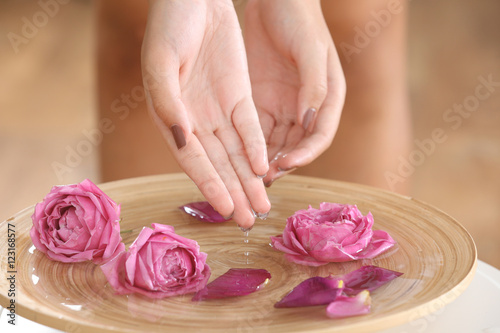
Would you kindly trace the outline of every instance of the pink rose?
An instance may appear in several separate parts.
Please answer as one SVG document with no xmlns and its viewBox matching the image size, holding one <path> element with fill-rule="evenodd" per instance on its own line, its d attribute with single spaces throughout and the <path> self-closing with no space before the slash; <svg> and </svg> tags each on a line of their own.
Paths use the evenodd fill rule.
<svg viewBox="0 0 500 333">
<path fill-rule="evenodd" d="M 120 256 L 100 267 L 117 294 L 129 294 L 135 292 L 154 298 L 161 298 L 195 292 L 205 287 L 210 275 L 210 269 L 206 262 L 207 254 L 200 251 L 199 245 L 196 241 L 182 237 L 176 234 L 172 226 L 157 224 L 152 224 L 153 229 L 144 227 L 127 252 L 123 252 Z"/>
<path fill-rule="evenodd" d="M 290 261 L 295 263 L 312 266 L 318 266 L 333 262 L 342 262 L 375 257 L 394 245 L 395 241 L 383 230 L 371 230 L 374 222 L 371 212 L 364 217 L 355 205 L 345 205 L 333 203 L 321 203 L 319 210 L 311 207 L 306 210 L 300 210 L 287 219 L 287 223 L 282 235 L 271 238 L 273 247 L 285 253 L 285 257 Z"/>
<path fill-rule="evenodd" d="M 65 262 L 78 262 L 90 260 L 97 264 L 104 263 L 115 256 L 125 248 L 121 241 L 119 220 L 120 216 L 120 207 L 95 185 L 87 179 L 78 184 L 59 186 L 54 186 L 42 202 L 38 203 L 32 216 L 33 226 L 30 232 L 31 239 L 36 248 L 47 255 L 50 259 Z"/>
</svg>

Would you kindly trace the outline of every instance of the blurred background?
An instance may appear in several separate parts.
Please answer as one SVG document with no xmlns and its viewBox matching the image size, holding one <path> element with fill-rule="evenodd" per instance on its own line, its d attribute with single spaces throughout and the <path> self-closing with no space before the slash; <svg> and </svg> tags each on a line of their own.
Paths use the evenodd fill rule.
<svg viewBox="0 0 500 333">
<path fill-rule="evenodd" d="M 500 269 L 500 8 L 500 2 L 495 0 L 468 1 L 464 0 L 412 0 L 410 4 L 409 39 L 409 82 L 415 143 L 411 154 L 406 159 L 411 162 L 408 170 L 403 170 L 412 181 L 411 196 L 431 204 L 450 214 L 466 227 L 476 242 L 480 259 Z M 85 177 L 99 183 L 101 177 L 99 147 L 101 138 L 94 130 L 102 126 L 102 132 L 120 123 L 106 124 L 99 123 L 96 78 L 96 38 L 97 30 L 94 1 L 74 0 L 45 10 L 37 1 L 1 0 L 0 7 L 0 220 L 5 220 L 20 210 L 41 200 L 54 184 L 81 182 Z M 436 129 L 440 132 L 441 141 L 433 145 L 425 145 Z M 139 92 L 126 90 L 140 98 Z M 51 16 L 39 13 L 46 10 Z"/>
</svg>

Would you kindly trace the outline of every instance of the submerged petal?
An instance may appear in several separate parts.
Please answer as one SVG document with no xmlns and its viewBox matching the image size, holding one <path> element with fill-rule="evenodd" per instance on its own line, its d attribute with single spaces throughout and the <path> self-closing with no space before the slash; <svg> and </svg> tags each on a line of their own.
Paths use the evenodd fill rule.
<svg viewBox="0 0 500 333">
<path fill-rule="evenodd" d="M 277 303 L 275 303 L 274 307 L 279 308 L 302 307 L 328 304 L 334 301 L 342 292 L 343 283 L 341 279 L 318 277 L 312 277 L 300 283 Z"/>
<path fill-rule="evenodd" d="M 367 266 L 364 266 L 341 277 L 344 282 L 344 292 L 348 295 L 355 295 L 364 290 L 372 291 L 402 275 L 403 273 L 376 266 L 371 265 Z"/>
<path fill-rule="evenodd" d="M 192 300 L 197 301 L 208 299 L 217 299 L 229 297 L 247 295 L 256 291 L 271 278 L 271 274 L 266 269 L 229 269 L 228 271 L 211 282 L 204 288 L 196 293 Z"/>
<path fill-rule="evenodd" d="M 326 313 L 328 317 L 333 318 L 342 318 L 354 316 L 362 315 L 366 314 L 370 312 L 371 302 L 370 291 L 365 290 L 352 297 L 341 295 L 337 298 L 334 302 L 330 303 L 326 309 Z"/>
<path fill-rule="evenodd" d="M 199 202 L 193 202 L 180 206 L 179 209 L 201 221 L 215 223 L 219 223 L 229 221 L 222 216 L 206 201 L 201 201 Z"/>
<path fill-rule="evenodd" d="M 289 261 L 294 263 L 299 264 L 316 267 L 328 264 L 328 262 L 318 261 L 314 258 L 310 256 L 297 255 L 285 254 L 284 257 Z"/>
</svg>

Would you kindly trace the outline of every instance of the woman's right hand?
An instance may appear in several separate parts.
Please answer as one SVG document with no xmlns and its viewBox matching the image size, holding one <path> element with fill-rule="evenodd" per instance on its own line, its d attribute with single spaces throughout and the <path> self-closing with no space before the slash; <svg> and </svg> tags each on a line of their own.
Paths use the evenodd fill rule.
<svg viewBox="0 0 500 333">
<path fill-rule="evenodd" d="M 255 217 L 253 211 L 261 217 L 266 216 L 270 209 L 270 204 L 261 178 L 269 171 L 266 145 L 252 97 L 245 50 L 240 28 L 231 0 L 151 0 L 147 26 L 142 49 L 142 64 L 144 85 L 150 114 L 166 140 L 177 161 L 186 173 L 196 184 L 202 193 L 214 208 L 225 217 L 231 216 L 243 228 L 252 227 Z"/>
</svg>

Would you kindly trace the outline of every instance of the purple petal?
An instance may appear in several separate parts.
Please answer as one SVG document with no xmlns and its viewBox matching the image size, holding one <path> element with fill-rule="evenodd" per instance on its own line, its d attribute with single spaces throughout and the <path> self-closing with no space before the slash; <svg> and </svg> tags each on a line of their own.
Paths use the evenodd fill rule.
<svg viewBox="0 0 500 333">
<path fill-rule="evenodd" d="M 199 202 L 192 202 L 185 205 L 179 207 L 179 209 L 201 221 L 215 223 L 219 223 L 229 221 L 222 216 L 206 201 L 201 201 Z"/>
<path fill-rule="evenodd" d="M 344 282 L 344 292 L 348 295 L 355 295 L 364 290 L 372 291 L 402 275 L 403 273 L 371 265 L 369 266 L 363 266 L 360 268 L 341 277 Z"/>
<path fill-rule="evenodd" d="M 256 291 L 271 278 L 271 274 L 266 269 L 229 269 L 228 271 L 211 282 L 203 289 L 196 293 L 192 300 L 197 301 L 208 299 L 217 299 L 229 297 L 247 295 Z"/>
<path fill-rule="evenodd" d="M 322 305 L 332 303 L 342 292 L 342 280 L 333 278 L 313 277 L 302 282 L 298 285 L 284 297 L 279 302 L 275 303 L 274 307 L 279 308 L 285 308 L 309 306 Z"/>
<path fill-rule="evenodd" d="M 326 309 L 326 313 L 328 317 L 333 318 L 342 318 L 354 316 L 362 315 L 366 314 L 370 312 L 371 303 L 370 292 L 365 290 L 352 297 L 341 295 L 334 301 L 328 305 Z"/>
</svg>

